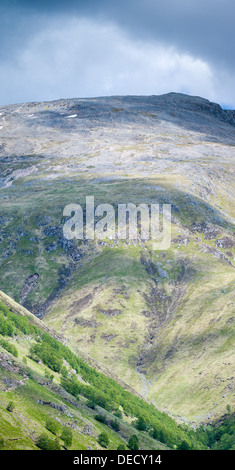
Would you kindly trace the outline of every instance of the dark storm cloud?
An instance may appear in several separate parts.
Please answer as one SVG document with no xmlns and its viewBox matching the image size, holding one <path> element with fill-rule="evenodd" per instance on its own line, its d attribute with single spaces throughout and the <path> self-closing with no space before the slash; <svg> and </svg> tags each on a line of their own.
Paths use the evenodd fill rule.
<svg viewBox="0 0 235 470">
<path fill-rule="evenodd" d="M 16 0 L 11 2 L 6 1 L 5 5 L 11 5 L 12 10 L 18 6 L 26 12 L 50 14 L 57 13 L 90 15 L 114 21 L 137 37 L 142 38 L 149 38 L 173 45 L 207 60 L 223 62 L 229 68 L 234 66 L 234 55 L 235 33 L 234 23 L 235 13 L 235 0 L 121 0 L 117 1 L 109 0 L 37 0 L 32 2 L 24 0 Z"/>
</svg>

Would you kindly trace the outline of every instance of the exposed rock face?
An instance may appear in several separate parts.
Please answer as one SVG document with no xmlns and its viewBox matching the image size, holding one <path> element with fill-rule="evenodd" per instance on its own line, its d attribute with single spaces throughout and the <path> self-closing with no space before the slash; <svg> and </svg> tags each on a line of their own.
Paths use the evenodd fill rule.
<svg viewBox="0 0 235 470">
<path fill-rule="evenodd" d="M 20 301 L 23 305 L 29 294 L 34 288 L 36 285 L 38 281 L 39 276 L 37 273 L 33 273 L 35 274 L 30 275 L 26 280 L 23 288 L 20 295 Z"/>
</svg>

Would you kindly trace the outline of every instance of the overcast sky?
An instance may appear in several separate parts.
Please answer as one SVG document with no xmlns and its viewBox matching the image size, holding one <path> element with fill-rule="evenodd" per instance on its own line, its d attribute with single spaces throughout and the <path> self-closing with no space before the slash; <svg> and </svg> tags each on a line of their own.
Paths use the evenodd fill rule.
<svg viewBox="0 0 235 470">
<path fill-rule="evenodd" d="M 52 0 L 0 0 L 0 104 L 6 104 L 67 98 L 133 94 L 156 95 L 173 91 L 202 96 L 225 106 L 235 108 L 235 29 L 234 25 L 235 13 L 235 0 Z"/>
</svg>

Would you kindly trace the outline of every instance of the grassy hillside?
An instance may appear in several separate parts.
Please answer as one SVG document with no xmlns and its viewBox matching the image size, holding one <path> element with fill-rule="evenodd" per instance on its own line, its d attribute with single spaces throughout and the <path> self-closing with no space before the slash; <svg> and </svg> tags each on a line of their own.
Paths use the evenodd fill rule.
<svg viewBox="0 0 235 470">
<path fill-rule="evenodd" d="M 124 389 L 113 380 L 98 372 L 77 356 L 73 354 L 65 344 L 57 339 L 52 330 L 49 335 L 47 327 L 1 292 L 0 315 L 0 426 L 1 431 L 0 444 L 2 449 L 29 449 L 48 448 L 53 449 L 70 447 L 74 449 L 99 449 L 103 448 L 116 449 L 119 445 L 123 449 L 131 446 L 130 436 L 137 435 L 139 449 L 161 449 L 186 447 L 191 448 L 206 448 L 210 438 L 213 445 L 219 445 L 223 435 L 221 424 L 218 429 L 209 427 L 195 432 L 186 427 L 179 426 L 168 416 Z M 228 414 L 227 419 L 228 424 L 223 424 L 229 432 L 226 444 L 229 448 L 233 446 L 232 414 Z M 220 435 L 217 444 L 215 436 L 220 429 Z"/>
<path fill-rule="evenodd" d="M 84 351 L 113 371 L 123 380 L 159 406 L 195 421 L 203 421 L 214 411 L 223 415 L 228 403 L 234 407 L 234 397 L 232 391 L 234 354 L 232 346 L 234 338 L 234 331 L 231 321 L 233 309 L 234 270 L 212 261 L 206 264 L 202 256 L 198 255 L 194 262 L 188 263 L 184 257 L 174 258 L 174 254 L 169 253 L 164 257 L 159 256 L 162 267 L 174 281 L 165 280 L 156 284 L 147 274 L 143 263 L 141 250 L 125 248 L 117 250 L 105 249 L 100 255 L 83 267 L 72 283 L 45 316 L 46 323 L 64 334 L 69 338 L 74 350 Z M 145 257 L 146 263 L 156 262 L 153 255 L 147 253 Z M 185 264 L 186 268 L 183 279 L 179 279 Z"/>
<path fill-rule="evenodd" d="M 170 94 L 164 97 L 115 97 L 86 100 L 62 100 L 51 103 L 37 103 L 2 108 L 3 124 L 2 134 L 3 144 L 0 149 L 1 169 L 0 264 L 1 290 L 42 319 L 61 338 L 65 338 L 71 350 L 126 387 L 174 417 L 181 423 L 203 424 L 212 422 L 225 414 L 228 406 L 234 409 L 234 284 L 235 280 L 234 197 L 234 115 L 201 98 Z M 72 202 L 85 206 L 86 195 L 95 196 L 95 204 L 108 203 L 116 207 L 118 203 L 167 203 L 172 205 L 172 242 L 169 251 L 156 251 L 152 243 L 139 238 L 135 241 L 68 241 L 63 236 L 63 206 Z M 66 119 L 76 113 L 76 119 Z"/>
<path fill-rule="evenodd" d="M 72 431 L 72 449 L 99 449 L 103 448 L 98 442 L 100 433 L 105 432 L 109 440 L 108 449 L 115 449 L 120 445 L 126 448 L 130 435 L 135 434 L 139 437 L 139 447 L 145 449 L 168 448 L 165 444 L 155 440 L 148 434 L 139 431 L 132 425 L 136 420 L 133 416 L 123 413 L 116 402 L 115 410 L 108 407 L 104 408 L 95 403 L 95 396 L 92 401 L 76 390 L 75 396 L 65 391 L 72 379 L 91 390 L 95 388 L 72 368 L 68 361 L 63 360 L 63 368 L 55 371 L 56 366 L 52 363 L 48 364 L 45 358 L 41 360 L 35 355 L 30 354 L 31 346 L 40 344 L 43 335 L 47 334 L 47 340 L 57 341 L 48 334 L 48 328 L 41 322 L 1 293 L 0 316 L 0 420 L 1 438 L 4 442 L 2 449 L 37 449 L 37 439 L 41 434 L 45 434 L 54 441 L 55 435 L 46 428 L 49 420 L 53 421 L 59 441 L 59 445 L 63 448 L 64 442 L 60 438 L 64 426 Z M 102 415 L 107 420 L 107 425 L 95 419 L 96 415 Z M 51 349 L 47 342 L 48 354 L 51 358 Z M 13 403 L 13 409 L 8 411 L 9 403 Z M 112 429 L 115 425 L 119 428 L 116 432 Z M 68 380 L 62 389 L 63 380 Z M 87 366 L 87 371 L 94 370 Z M 79 364 L 85 364 L 77 359 Z"/>
</svg>

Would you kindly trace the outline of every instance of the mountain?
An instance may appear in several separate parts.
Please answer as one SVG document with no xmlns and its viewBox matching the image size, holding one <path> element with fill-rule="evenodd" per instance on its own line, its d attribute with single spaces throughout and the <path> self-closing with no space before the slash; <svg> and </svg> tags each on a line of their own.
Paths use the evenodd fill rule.
<svg viewBox="0 0 235 470">
<path fill-rule="evenodd" d="M 1 254 L 1 290 L 33 313 L 58 334 L 67 340 L 73 352 L 125 387 L 175 418 L 180 423 L 196 426 L 220 419 L 234 404 L 234 290 L 235 276 L 234 201 L 235 111 L 222 109 L 219 105 L 202 98 L 173 93 L 160 96 L 137 96 L 60 100 L 52 102 L 30 103 L 0 107 L 1 161 L 0 191 L 1 205 L 0 232 Z M 63 235 L 64 220 L 63 211 L 67 204 L 80 204 L 86 210 L 86 196 L 93 196 L 95 205 L 110 204 L 116 209 L 118 204 L 172 204 L 171 246 L 164 250 L 156 250 L 151 240 L 142 239 L 139 232 L 136 240 L 86 240 L 66 239 Z"/>
</svg>

